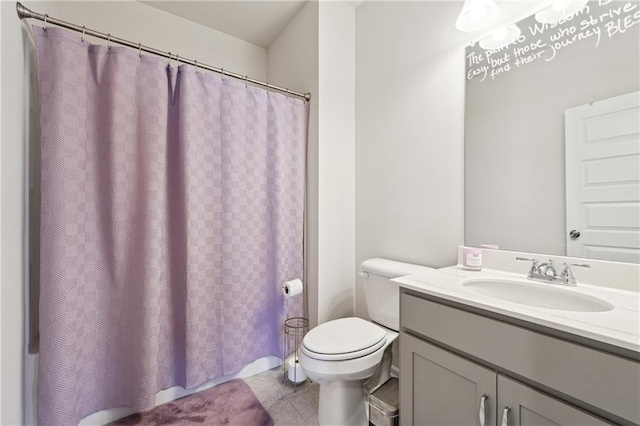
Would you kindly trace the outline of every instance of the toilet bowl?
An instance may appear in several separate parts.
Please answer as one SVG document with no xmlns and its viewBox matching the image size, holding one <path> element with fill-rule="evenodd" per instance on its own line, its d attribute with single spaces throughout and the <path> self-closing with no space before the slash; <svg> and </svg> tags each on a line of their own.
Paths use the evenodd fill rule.
<svg viewBox="0 0 640 426">
<path fill-rule="evenodd" d="M 318 419 L 320 425 L 368 425 L 367 411 L 365 404 L 365 393 L 363 382 L 377 373 L 380 385 L 390 377 L 390 363 L 386 363 L 383 371 L 379 371 L 384 354 L 390 355 L 391 346 L 398 336 L 398 333 L 357 317 L 352 317 L 330 321 L 310 331 L 300 347 L 299 356 L 301 366 L 306 375 L 312 380 L 320 384 Z M 342 348 L 340 343 L 347 343 Z"/>
<path fill-rule="evenodd" d="M 384 383 L 390 376 L 392 343 L 398 338 L 399 320 L 399 286 L 390 279 L 422 272 L 430 268 L 378 258 L 366 260 L 361 267 L 368 309 L 372 322 L 356 317 L 345 318 L 329 321 L 319 325 L 307 333 L 300 346 L 298 353 L 301 368 L 309 378 L 320 385 L 318 419 L 320 426 L 368 426 L 368 418 L 366 406 L 367 392 Z"/>
</svg>

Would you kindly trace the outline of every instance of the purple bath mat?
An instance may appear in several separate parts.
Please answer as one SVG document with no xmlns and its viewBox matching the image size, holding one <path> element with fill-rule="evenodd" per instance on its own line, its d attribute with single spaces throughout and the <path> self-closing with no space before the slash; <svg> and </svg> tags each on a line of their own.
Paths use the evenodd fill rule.
<svg viewBox="0 0 640 426">
<path fill-rule="evenodd" d="M 236 379 L 225 383 L 159 406 L 147 412 L 137 413 L 121 419 L 111 424 L 120 426 L 127 425 L 155 426 L 162 425 L 201 425 L 268 426 L 273 426 L 273 419 L 258 400 L 250 388 L 243 380 Z"/>
</svg>

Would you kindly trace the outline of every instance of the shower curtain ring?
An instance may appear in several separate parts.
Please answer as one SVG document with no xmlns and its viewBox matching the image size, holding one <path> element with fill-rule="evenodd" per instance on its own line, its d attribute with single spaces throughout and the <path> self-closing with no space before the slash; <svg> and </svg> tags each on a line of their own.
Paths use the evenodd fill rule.
<svg viewBox="0 0 640 426">
<path fill-rule="evenodd" d="M 44 19 L 44 25 L 43 30 L 46 31 L 47 27 L 48 14 L 45 14 Z"/>
<path fill-rule="evenodd" d="M 248 77 L 246 74 L 244 78 L 245 82 L 245 87 L 248 87 Z"/>
<path fill-rule="evenodd" d="M 85 40 L 86 27 L 85 26 L 81 27 L 83 28 L 81 41 L 84 42 Z"/>
<path fill-rule="evenodd" d="M 139 57 L 141 57 L 141 44 L 140 42 L 138 48 L 139 46 Z"/>
<path fill-rule="evenodd" d="M 225 73 L 224 68 L 221 68 L 221 73 L 224 80 Z"/>
<path fill-rule="evenodd" d="M 179 55 L 176 54 L 176 59 L 175 57 L 176 62 L 176 66 L 179 66 Z"/>
<path fill-rule="evenodd" d="M 111 34 L 108 34 L 108 43 L 107 45 L 109 50 L 111 47 Z"/>
<path fill-rule="evenodd" d="M 170 67 L 171 63 L 171 56 L 172 56 L 171 52 L 168 52 L 168 64 Z"/>
<path fill-rule="evenodd" d="M 194 60 L 194 62 L 196 73 L 198 70 L 198 61 L 196 60 Z"/>
</svg>

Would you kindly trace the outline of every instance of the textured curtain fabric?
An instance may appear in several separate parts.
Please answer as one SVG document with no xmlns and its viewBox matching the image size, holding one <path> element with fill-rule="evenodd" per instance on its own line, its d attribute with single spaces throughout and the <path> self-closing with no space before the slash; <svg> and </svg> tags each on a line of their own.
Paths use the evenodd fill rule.
<svg viewBox="0 0 640 426">
<path fill-rule="evenodd" d="M 127 406 L 142 411 L 154 405 L 156 391 L 178 385 L 190 389 L 211 378 L 233 373 L 262 356 L 281 356 L 282 320 L 302 313 L 302 297 L 283 299 L 280 287 L 282 281 L 302 276 L 305 157 L 308 111 L 306 103 L 186 66 L 170 67 L 165 59 L 139 55 L 135 49 L 94 45 L 81 41 L 80 35 L 61 29 L 35 27 L 42 131 L 42 159 L 40 353 L 38 384 L 38 417 L 40 425 L 73 425 L 85 416 L 105 408 Z"/>
</svg>

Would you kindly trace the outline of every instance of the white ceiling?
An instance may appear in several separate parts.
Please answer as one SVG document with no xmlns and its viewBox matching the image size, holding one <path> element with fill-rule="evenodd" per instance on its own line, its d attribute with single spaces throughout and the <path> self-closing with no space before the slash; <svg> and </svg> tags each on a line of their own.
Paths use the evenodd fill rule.
<svg viewBox="0 0 640 426">
<path fill-rule="evenodd" d="M 196 1 L 141 1 L 143 3 L 203 25 L 262 47 L 268 48 L 281 32 L 304 5 L 307 0 L 287 0 L 283 1 L 265 0 Z"/>
<path fill-rule="evenodd" d="M 141 2 L 148 5 L 219 31 L 262 47 L 268 48 L 271 44 L 305 4 L 307 0 L 213 0 L 205 1 L 175 0 L 169 1 L 147 0 Z M 496 27 L 512 23 L 521 19 L 549 4 L 551 0 L 497 0 L 501 12 Z M 362 4 L 365 0 L 342 0 L 356 8 Z M 477 40 L 491 33 L 491 29 L 477 33 Z M 448 0 L 459 1 L 462 9 L 462 0 Z"/>
</svg>

